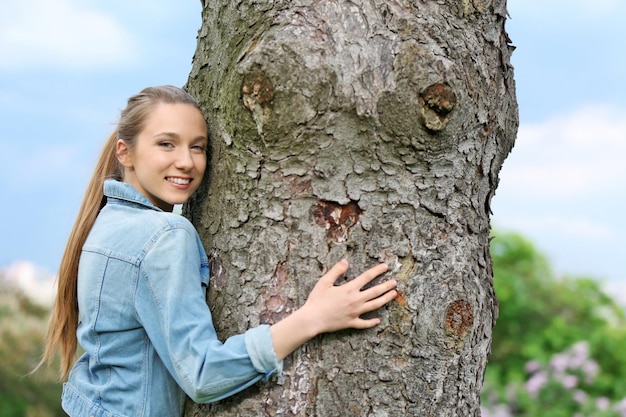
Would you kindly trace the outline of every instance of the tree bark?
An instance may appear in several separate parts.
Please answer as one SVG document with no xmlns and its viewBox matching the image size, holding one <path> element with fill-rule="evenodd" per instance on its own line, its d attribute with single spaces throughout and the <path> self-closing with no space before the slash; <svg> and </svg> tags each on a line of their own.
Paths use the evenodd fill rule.
<svg viewBox="0 0 626 417">
<path fill-rule="evenodd" d="M 505 31 L 506 0 L 383 0 L 343 1 L 323 0 L 263 1 L 203 0 L 203 22 L 187 88 L 199 100 L 207 115 L 212 145 L 207 181 L 183 211 L 198 227 L 211 261 L 211 283 L 208 298 L 220 337 L 224 338 L 262 323 L 274 323 L 301 305 L 318 278 L 334 263 L 345 256 L 352 264 L 347 280 L 379 262 L 388 262 L 391 270 L 382 278 L 396 277 L 401 296 L 377 313 L 383 323 L 366 331 L 350 330 L 321 336 L 306 344 L 286 360 L 284 376 L 212 405 L 187 404 L 186 416 L 480 416 L 480 393 L 497 310 L 489 251 L 490 202 L 497 186 L 500 167 L 513 146 L 519 122 L 510 56 L 513 49 Z"/>
</svg>

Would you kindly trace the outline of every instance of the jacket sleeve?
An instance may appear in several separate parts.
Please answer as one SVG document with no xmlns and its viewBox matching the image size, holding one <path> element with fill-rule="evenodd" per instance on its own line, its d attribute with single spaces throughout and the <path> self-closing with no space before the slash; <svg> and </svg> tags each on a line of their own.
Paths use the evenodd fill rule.
<svg viewBox="0 0 626 417">
<path fill-rule="evenodd" d="M 212 321 L 211 313 L 206 303 L 204 284 L 208 283 L 208 263 L 196 232 L 190 224 L 189 227 L 175 227 L 158 236 L 147 250 L 140 268 L 135 304 L 138 317 L 161 360 L 182 389 L 195 402 L 204 403 L 216 401 L 234 394 L 261 380 L 266 380 L 273 374 L 282 372 L 282 361 L 277 361 L 268 324 L 247 330 L 244 334 L 232 336 L 223 343 L 218 340 Z"/>
</svg>

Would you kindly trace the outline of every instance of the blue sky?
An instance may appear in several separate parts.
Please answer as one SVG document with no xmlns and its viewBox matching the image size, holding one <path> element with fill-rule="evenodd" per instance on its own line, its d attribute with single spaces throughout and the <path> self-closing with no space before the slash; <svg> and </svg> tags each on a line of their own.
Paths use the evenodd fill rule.
<svg viewBox="0 0 626 417">
<path fill-rule="evenodd" d="M 183 85 L 189 73 L 200 21 L 200 1 L 127 0 L 22 0 L 18 1 L 0 0 L 0 147 L 0 193 L 3 203 L 0 208 L 0 269 L 21 261 L 32 262 L 48 273 L 54 273 L 98 153 L 127 97 L 148 85 L 165 84 Z M 529 238 L 548 256 L 559 273 L 592 276 L 610 283 L 614 292 L 626 285 L 623 238 L 626 234 L 626 101 L 626 3 L 622 0 L 509 0 L 507 30 L 516 48 L 513 57 L 521 122 L 517 143 L 502 171 L 500 184 L 493 202 L 493 224 L 496 228 L 516 230 Z"/>
</svg>

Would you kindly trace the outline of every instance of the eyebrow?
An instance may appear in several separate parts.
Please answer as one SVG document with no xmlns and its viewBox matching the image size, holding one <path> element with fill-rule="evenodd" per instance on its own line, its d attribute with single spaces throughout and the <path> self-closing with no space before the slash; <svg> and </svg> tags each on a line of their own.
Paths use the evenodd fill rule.
<svg viewBox="0 0 626 417">
<path fill-rule="evenodd" d="M 179 136 L 177 133 L 171 132 L 160 132 L 156 134 L 155 133 L 154 138 L 162 137 L 163 136 L 171 138 L 179 138 Z"/>
<path fill-rule="evenodd" d="M 180 135 L 174 132 L 159 132 L 152 137 L 156 139 L 164 137 L 166 138 L 179 139 Z M 208 141 L 208 137 L 206 136 L 199 136 L 193 139 L 191 140 L 193 141 Z"/>
</svg>

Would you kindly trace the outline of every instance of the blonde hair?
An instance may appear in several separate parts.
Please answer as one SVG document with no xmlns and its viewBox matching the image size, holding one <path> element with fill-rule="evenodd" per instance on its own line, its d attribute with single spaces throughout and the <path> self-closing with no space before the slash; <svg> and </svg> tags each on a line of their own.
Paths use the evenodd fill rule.
<svg viewBox="0 0 626 417">
<path fill-rule="evenodd" d="M 58 351 L 61 358 L 60 379 L 66 379 L 71 368 L 77 349 L 77 338 L 76 333 L 79 320 L 79 313 L 77 295 L 78 267 L 83 245 L 100 211 L 107 201 L 103 191 L 104 181 L 109 178 L 122 180 L 122 168 L 118 161 L 116 153 L 116 144 L 118 139 L 124 140 L 130 148 L 134 148 L 134 140 L 145 127 L 146 120 L 153 108 L 159 103 L 176 104 L 189 104 L 201 111 L 195 99 L 183 90 L 173 86 L 149 87 L 128 99 L 126 108 L 122 110 L 117 127 L 107 140 L 102 151 L 91 179 L 88 185 L 76 219 L 68 239 L 58 272 L 57 294 L 48 329 L 44 354 L 36 370 L 45 363 L 50 363 Z"/>
</svg>

